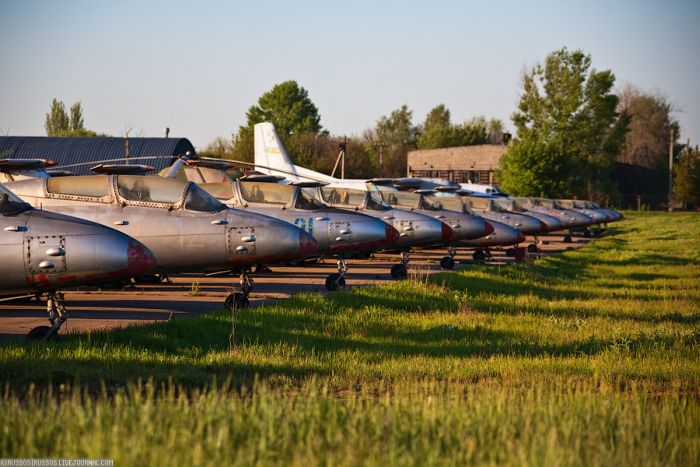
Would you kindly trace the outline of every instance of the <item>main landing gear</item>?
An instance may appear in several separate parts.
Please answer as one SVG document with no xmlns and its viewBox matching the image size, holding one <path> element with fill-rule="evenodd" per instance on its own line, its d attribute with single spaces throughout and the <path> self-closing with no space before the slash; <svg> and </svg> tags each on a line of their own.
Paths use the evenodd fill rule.
<svg viewBox="0 0 700 467">
<path fill-rule="evenodd" d="M 409 262 L 409 251 L 402 251 L 400 263 L 392 266 L 391 269 L 391 274 L 392 278 L 399 280 L 407 279 L 408 273 L 408 268 L 407 266 Z"/>
<path fill-rule="evenodd" d="M 51 291 L 47 293 L 47 310 L 51 326 L 38 326 L 34 328 L 28 333 L 27 338 L 31 340 L 46 340 L 57 337 L 60 327 L 64 324 L 67 319 L 67 311 L 64 305 L 64 296 L 61 292 Z"/>
<path fill-rule="evenodd" d="M 338 258 L 337 263 L 338 273 L 333 273 L 327 276 L 325 283 L 326 288 L 328 291 L 332 291 L 343 290 L 346 286 L 345 276 L 348 270 L 346 262 L 344 258 Z"/>
<path fill-rule="evenodd" d="M 455 263 L 454 259 L 457 253 L 457 249 L 452 245 L 447 248 L 448 255 L 444 257 L 440 260 L 440 265 L 442 269 L 446 270 L 450 270 L 454 269 Z"/>
<path fill-rule="evenodd" d="M 240 281 L 240 286 L 236 291 L 228 295 L 228 296 L 225 300 L 225 306 L 229 309 L 240 309 L 249 306 L 250 302 L 248 297 L 250 292 L 252 289 L 254 282 L 250 274 L 250 268 L 245 268 L 241 270 Z"/>
</svg>

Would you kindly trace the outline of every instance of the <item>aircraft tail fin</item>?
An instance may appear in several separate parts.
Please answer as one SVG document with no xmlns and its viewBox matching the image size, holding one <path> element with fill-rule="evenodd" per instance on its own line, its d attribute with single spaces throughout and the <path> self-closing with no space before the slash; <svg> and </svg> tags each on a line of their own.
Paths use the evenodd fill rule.
<svg viewBox="0 0 700 467">
<path fill-rule="evenodd" d="M 295 174 L 297 173 L 296 166 L 292 161 L 283 144 L 272 123 L 267 122 L 259 123 L 254 126 L 255 154 L 255 163 L 271 169 L 278 169 L 286 172 Z M 262 172 L 267 172 L 263 169 L 257 169 Z"/>
</svg>

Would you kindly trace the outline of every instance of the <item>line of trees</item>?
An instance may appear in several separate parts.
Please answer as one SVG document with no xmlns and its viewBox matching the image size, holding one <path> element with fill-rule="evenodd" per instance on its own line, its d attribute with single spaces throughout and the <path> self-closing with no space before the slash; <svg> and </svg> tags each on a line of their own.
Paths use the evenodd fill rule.
<svg viewBox="0 0 700 467">
<path fill-rule="evenodd" d="M 450 113 L 443 103 L 430 111 L 421 125 L 414 124 L 412 111 L 406 104 L 378 119 L 375 126 L 364 131 L 361 136 L 352 136 L 347 138 L 346 152 L 351 156 L 347 158 L 346 176 L 356 178 L 370 178 L 379 174 L 385 176 L 401 176 L 405 174 L 407 154 L 410 150 L 448 147 L 488 143 L 502 140 L 503 123 L 499 120 L 480 117 L 458 124 L 450 122 Z M 246 114 L 246 124 L 241 126 L 231 139 L 217 138 L 199 153 L 216 157 L 252 161 L 254 157 L 253 127 L 257 123 L 268 121 L 273 123 L 289 152 L 297 164 L 329 174 L 332 169 L 339 151 L 340 137 L 332 135 L 322 127 L 319 110 L 311 100 L 307 90 L 294 81 L 287 81 L 276 85 L 258 99 L 257 103 L 249 108 Z"/>
<path fill-rule="evenodd" d="M 45 115 L 45 128 L 47 136 L 68 137 L 76 137 L 83 136 L 94 137 L 99 135 L 96 132 L 86 129 L 84 125 L 83 111 L 81 101 L 75 102 L 70 108 L 68 114 L 64 103 L 54 98 L 52 101 L 49 112 Z"/>
</svg>

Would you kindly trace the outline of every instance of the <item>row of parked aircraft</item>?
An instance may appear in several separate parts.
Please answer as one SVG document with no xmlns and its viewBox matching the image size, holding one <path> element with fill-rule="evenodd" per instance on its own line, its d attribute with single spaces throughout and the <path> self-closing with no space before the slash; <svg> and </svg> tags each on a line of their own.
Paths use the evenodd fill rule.
<svg viewBox="0 0 700 467">
<path fill-rule="evenodd" d="M 443 181 L 412 179 L 347 180 L 335 178 L 294 165 L 271 123 L 261 123 L 255 129 L 255 172 L 234 180 L 227 170 L 244 163 L 182 157 L 160 175 L 142 175 L 153 168 L 136 165 L 96 165 L 95 175 L 77 176 L 45 169 L 52 164 L 46 160 L 0 159 L 0 238 L 0 291 L 3 295 L 46 294 L 50 325 L 32 329 L 31 338 L 47 338 L 57 334 L 67 315 L 59 290 L 73 286 L 137 280 L 160 280 L 173 273 L 240 274 L 240 287 L 225 300 L 228 307 L 246 306 L 252 285 L 251 268 L 280 263 L 296 264 L 329 257 L 336 258 L 339 270 L 326 278 L 327 290 L 343 289 L 348 268 L 346 259 L 366 257 L 377 251 L 401 252 L 401 261 L 391 267 L 394 278 L 406 278 L 410 250 L 417 247 L 447 247 L 449 254 L 440 261 L 443 269 L 453 269 L 457 247 L 474 248 L 474 259 L 483 259 L 493 246 L 510 247 L 524 242 L 526 237 L 562 230 L 589 229 L 622 219 L 620 214 L 587 201 L 555 200 L 504 197 L 501 193 L 476 193 Z"/>
</svg>

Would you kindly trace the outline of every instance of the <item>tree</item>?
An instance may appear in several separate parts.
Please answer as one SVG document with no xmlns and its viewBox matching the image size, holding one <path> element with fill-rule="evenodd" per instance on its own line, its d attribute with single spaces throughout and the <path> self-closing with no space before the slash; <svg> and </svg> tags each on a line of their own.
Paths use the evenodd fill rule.
<svg viewBox="0 0 700 467">
<path fill-rule="evenodd" d="M 294 137 L 306 133 L 319 134 L 322 129 L 319 112 L 317 108 L 308 96 L 308 91 L 291 80 L 276 85 L 258 99 L 257 105 L 250 106 L 246 114 L 247 122 L 245 126 L 240 126 L 234 141 L 234 154 L 243 160 L 252 160 L 254 152 L 253 128 L 255 124 L 263 122 L 270 122 L 274 125 L 284 144 L 290 148 L 294 146 Z"/>
<path fill-rule="evenodd" d="M 71 131 L 75 132 L 78 131 L 85 130 L 82 112 L 81 102 L 79 101 L 71 105 L 70 112 L 70 122 L 69 126 Z"/>
<path fill-rule="evenodd" d="M 54 98 L 51 104 L 50 112 L 46 114 L 45 125 L 47 136 L 62 137 L 88 137 L 105 136 L 84 128 L 84 123 L 81 102 L 79 101 L 73 104 L 70 109 L 70 118 L 66 112 L 64 103 Z"/>
<path fill-rule="evenodd" d="M 416 147 L 416 140 L 418 136 L 418 128 L 412 124 L 412 112 L 406 105 L 402 105 L 399 109 L 392 111 L 390 115 L 381 117 L 377 122 L 375 129 L 365 134 L 367 150 L 377 159 L 381 150 L 384 168 L 382 175 L 391 176 L 403 176 L 406 170 L 407 158 L 407 152 Z"/>
<path fill-rule="evenodd" d="M 70 121 L 65 109 L 65 106 L 63 102 L 53 98 L 50 109 L 50 112 L 46 114 L 45 123 L 45 129 L 48 136 L 57 136 L 62 133 L 69 131 L 70 127 Z"/>
<path fill-rule="evenodd" d="M 434 108 L 429 112 L 423 125 L 421 135 L 417 138 L 416 145 L 418 149 L 428 149 L 449 147 L 453 145 L 454 137 L 453 127 L 450 121 L 450 112 L 443 103 Z"/>
<path fill-rule="evenodd" d="M 671 115 L 675 108 L 666 96 L 658 92 L 647 92 L 628 84 L 618 92 L 619 103 L 618 112 L 626 114 L 629 119 L 629 130 L 626 135 L 624 147 L 618 158 L 620 162 L 639 165 L 653 169 L 665 169 L 667 165 L 667 159 L 670 131 L 673 130 L 677 140 L 680 133 L 678 123 Z"/>
<path fill-rule="evenodd" d="M 700 152 L 697 147 L 694 149 L 688 148 L 682 153 L 680 158 L 674 167 L 674 183 L 673 190 L 674 200 L 680 202 L 688 204 L 700 205 Z"/>
<path fill-rule="evenodd" d="M 498 177 L 504 189 L 514 194 L 529 196 L 561 197 L 578 196 L 597 198 L 614 190 L 611 180 L 612 166 L 621 149 L 627 128 L 627 120 L 616 111 L 618 99 L 611 91 L 615 78 L 611 70 L 597 71 L 591 68 L 592 58 L 579 50 L 573 51 L 563 48 L 549 54 L 543 64 L 538 64 L 523 73 L 521 99 L 512 118 L 519 135 L 502 159 Z"/>
</svg>

